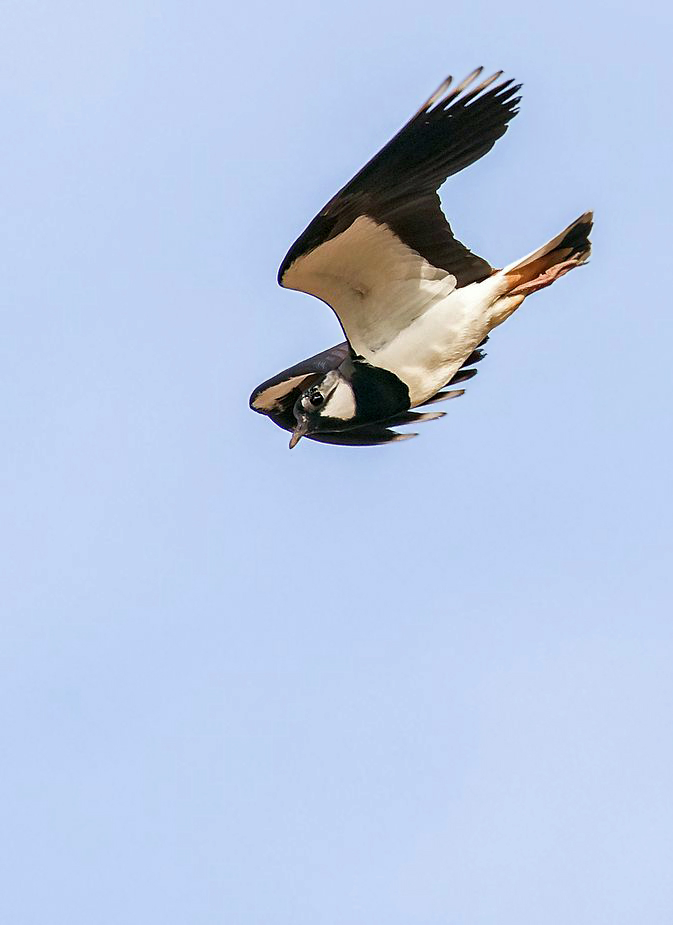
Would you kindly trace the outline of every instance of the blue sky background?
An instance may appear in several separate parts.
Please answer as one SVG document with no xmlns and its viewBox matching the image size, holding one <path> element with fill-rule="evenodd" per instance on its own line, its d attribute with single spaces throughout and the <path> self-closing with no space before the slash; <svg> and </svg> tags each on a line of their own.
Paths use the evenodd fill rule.
<svg viewBox="0 0 673 925">
<path fill-rule="evenodd" d="M 662 3 L 610 8 L 583 3 L 418 2 L 260 3 L 6 0 L 0 26 L 1 181 L 0 494 L 0 920 L 11 924 L 372 925 L 669 924 L 673 917 L 673 649 L 671 575 L 671 242 L 670 11 Z M 303 443 L 289 454 L 285 434 L 246 408 L 250 389 L 276 371 L 341 339 L 335 319 L 317 301 L 276 288 L 275 271 L 287 248 L 317 210 L 406 119 L 449 71 L 460 78 L 480 63 L 525 81 L 521 113 L 490 155 L 443 188 L 444 207 L 460 237 L 497 266 L 532 251 L 590 206 L 597 210 L 591 265 L 531 299 L 493 338 L 479 375 L 441 423 L 424 425 L 418 440 L 389 448 L 354 450 Z"/>
</svg>

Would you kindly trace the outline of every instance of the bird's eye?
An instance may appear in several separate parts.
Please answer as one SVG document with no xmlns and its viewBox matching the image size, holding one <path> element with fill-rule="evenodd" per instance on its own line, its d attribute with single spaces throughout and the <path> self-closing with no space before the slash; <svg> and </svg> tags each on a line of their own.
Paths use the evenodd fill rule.
<svg viewBox="0 0 673 925">
<path fill-rule="evenodd" d="M 318 391 L 314 391 L 309 394 L 309 400 L 314 407 L 319 407 L 323 403 L 324 399 L 322 394 Z"/>
</svg>

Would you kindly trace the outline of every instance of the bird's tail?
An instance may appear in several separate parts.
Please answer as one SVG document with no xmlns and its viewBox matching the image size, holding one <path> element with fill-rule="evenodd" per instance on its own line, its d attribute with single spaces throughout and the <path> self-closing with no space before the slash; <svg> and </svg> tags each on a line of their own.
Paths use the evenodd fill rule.
<svg viewBox="0 0 673 925">
<path fill-rule="evenodd" d="M 547 286 L 572 269 L 583 264 L 588 260 L 591 250 L 589 235 L 593 225 L 593 213 L 589 211 L 582 215 L 562 232 L 542 247 L 498 272 L 506 281 L 506 295 L 515 297 L 520 296 L 525 298 L 529 294 Z"/>
</svg>

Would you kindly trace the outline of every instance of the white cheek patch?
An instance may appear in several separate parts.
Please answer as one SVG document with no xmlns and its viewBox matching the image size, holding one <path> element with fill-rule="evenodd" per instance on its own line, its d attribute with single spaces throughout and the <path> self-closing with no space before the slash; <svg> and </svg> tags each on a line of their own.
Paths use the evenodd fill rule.
<svg viewBox="0 0 673 925">
<path fill-rule="evenodd" d="M 356 415 L 356 407 L 355 398 L 352 390 L 349 385 L 342 383 L 337 386 L 320 411 L 321 416 L 329 417 L 341 420 L 350 420 Z"/>
</svg>

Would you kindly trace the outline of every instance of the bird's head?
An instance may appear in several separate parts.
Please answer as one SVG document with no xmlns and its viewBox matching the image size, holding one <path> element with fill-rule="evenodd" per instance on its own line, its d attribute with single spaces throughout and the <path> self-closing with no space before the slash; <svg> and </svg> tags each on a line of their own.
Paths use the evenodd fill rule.
<svg viewBox="0 0 673 925">
<path fill-rule="evenodd" d="M 357 414 L 355 394 L 351 383 L 337 370 L 332 370 L 303 391 L 295 403 L 293 411 L 296 423 L 289 445 L 292 449 L 303 436 L 320 431 L 334 431 L 352 426 Z"/>
</svg>

